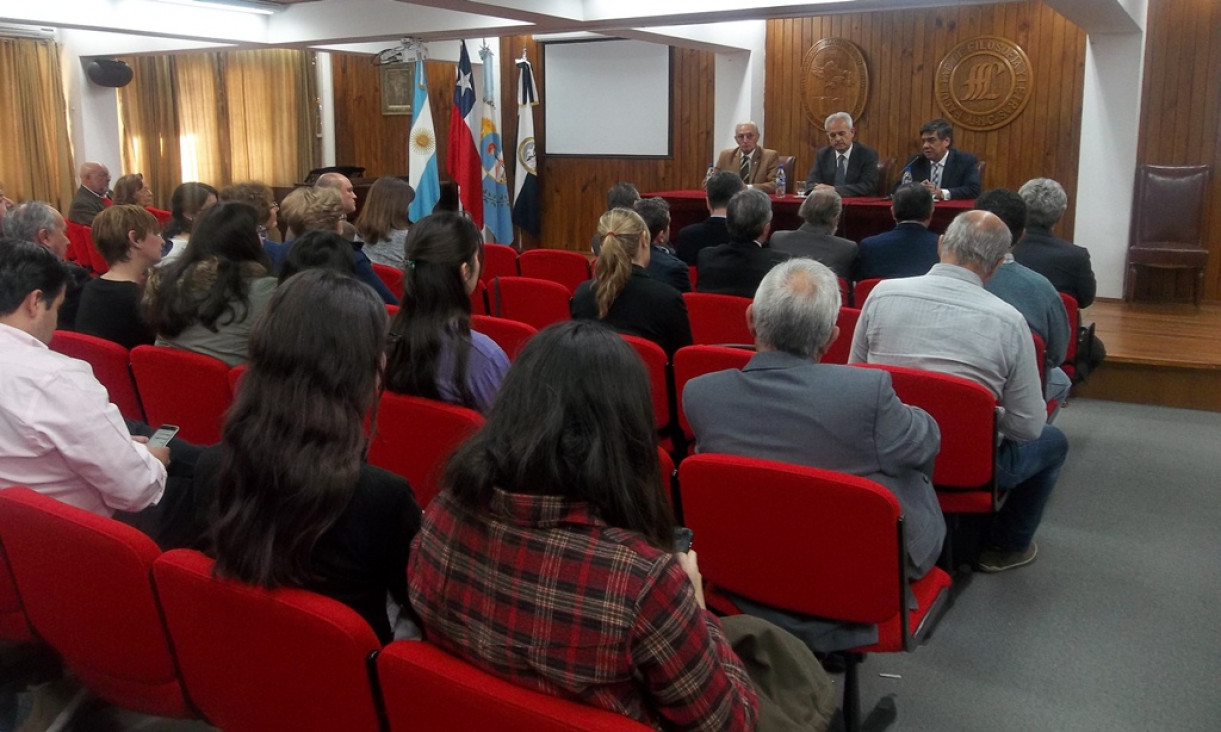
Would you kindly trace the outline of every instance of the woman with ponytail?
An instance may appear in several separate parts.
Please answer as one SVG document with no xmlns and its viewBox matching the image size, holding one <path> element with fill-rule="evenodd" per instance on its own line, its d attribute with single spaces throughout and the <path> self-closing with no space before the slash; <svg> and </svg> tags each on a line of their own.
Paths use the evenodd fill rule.
<svg viewBox="0 0 1221 732">
<path fill-rule="evenodd" d="M 642 337 L 659 344 L 669 357 L 678 349 L 693 342 L 686 309 L 681 294 L 669 285 L 651 278 L 646 270 L 650 260 L 650 236 L 644 220 L 634 211 L 618 208 L 605 212 L 599 220 L 597 236 L 601 248 L 594 269 L 595 278 L 579 286 L 572 301 L 571 310 L 573 319 L 597 319 L 625 334 Z"/>
</svg>

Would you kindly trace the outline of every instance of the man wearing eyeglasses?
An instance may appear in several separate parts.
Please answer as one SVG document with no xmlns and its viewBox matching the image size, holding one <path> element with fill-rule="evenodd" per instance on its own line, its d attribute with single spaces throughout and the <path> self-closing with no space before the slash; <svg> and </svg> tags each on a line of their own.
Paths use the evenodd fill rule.
<svg viewBox="0 0 1221 732">
<path fill-rule="evenodd" d="M 776 179 L 779 169 L 779 157 L 776 151 L 759 147 L 760 133 L 756 124 L 750 120 L 736 125 L 735 137 L 738 147 L 727 149 L 721 152 L 714 167 L 719 171 L 730 171 L 739 174 L 746 185 L 760 190 L 770 195 L 776 191 Z"/>
</svg>

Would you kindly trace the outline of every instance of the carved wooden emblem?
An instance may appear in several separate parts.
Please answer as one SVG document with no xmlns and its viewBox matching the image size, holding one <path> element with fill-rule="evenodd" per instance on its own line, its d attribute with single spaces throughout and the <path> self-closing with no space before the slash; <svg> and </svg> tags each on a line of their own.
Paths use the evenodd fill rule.
<svg viewBox="0 0 1221 732">
<path fill-rule="evenodd" d="M 980 131 L 994 130 L 1008 124 L 1023 111 L 1031 96 L 1032 71 L 1029 60 L 1022 48 L 1008 40 L 1000 37 L 982 36 L 965 41 L 954 48 L 940 63 L 935 79 L 935 97 L 948 118 L 960 127 Z"/>
<path fill-rule="evenodd" d="M 830 114 L 841 111 L 847 111 L 856 121 L 864 111 L 869 89 L 869 77 L 865 59 L 860 49 L 850 41 L 839 38 L 823 38 L 807 51 L 803 60 L 804 79 L 802 89 L 802 101 L 807 116 L 817 129 L 823 130 L 825 121 Z"/>
</svg>

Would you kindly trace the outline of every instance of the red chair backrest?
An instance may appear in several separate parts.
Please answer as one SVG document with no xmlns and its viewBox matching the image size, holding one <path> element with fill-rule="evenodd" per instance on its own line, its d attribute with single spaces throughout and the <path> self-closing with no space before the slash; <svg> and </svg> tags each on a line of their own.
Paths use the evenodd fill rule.
<svg viewBox="0 0 1221 732">
<path fill-rule="evenodd" d="M 848 307 L 841 307 L 838 314 L 836 324 L 840 330 L 839 335 L 821 359 L 821 363 L 842 364 L 848 364 L 854 332 L 861 313 L 860 309 Z"/>
<path fill-rule="evenodd" d="M 694 343 L 704 345 L 732 344 L 741 345 L 753 345 L 754 339 L 746 324 L 746 311 L 751 303 L 751 298 L 719 294 L 690 292 L 682 294 L 688 313 Z"/>
<path fill-rule="evenodd" d="M 129 525 L 76 508 L 23 487 L 0 490 L 0 532 L 25 612 L 37 635 L 47 642 L 91 691 L 113 704 L 146 713 L 179 717 L 190 716 L 154 593 L 150 575 L 154 560 L 162 553 L 151 539 Z"/>
<path fill-rule="evenodd" d="M 475 289 L 470 293 L 471 309 L 472 315 L 490 315 L 488 305 L 488 287 L 482 279 L 476 285 Z"/>
<path fill-rule="evenodd" d="M 551 281 L 528 277 L 496 277 L 488 291 L 490 315 L 526 323 L 539 330 L 554 323 L 571 319 L 570 303 L 571 293 L 565 286 Z"/>
<path fill-rule="evenodd" d="M 777 608 L 844 621 L 876 623 L 895 617 L 903 601 L 900 592 L 903 551 L 898 529 L 902 510 L 894 494 L 872 481 L 843 473 L 758 459 L 721 455 L 701 454 L 686 458 L 679 467 L 684 523 L 694 531 L 702 574 L 720 588 Z M 802 581 L 792 581 L 796 571 Z"/>
<path fill-rule="evenodd" d="M 382 395 L 378 408 L 376 429 L 371 438 L 368 462 L 407 479 L 422 509 L 439 492 L 441 476 L 446 462 L 457 447 L 483 425 L 484 419 L 478 412 L 459 406 L 422 398 L 387 392 Z"/>
<path fill-rule="evenodd" d="M 242 364 L 231 368 L 228 373 L 227 378 L 230 389 L 231 395 L 235 398 L 238 392 L 240 382 L 247 368 L 246 364 Z"/>
<path fill-rule="evenodd" d="M 193 550 L 172 550 L 155 561 L 152 571 L 183 679 L 191 699 L 210 724 L 225 730 L 317 729 L 378 731 L 378 718 L 366 659 L 381 646 L 371 628 L 355 611 L 339 602 L 304 590 L 288 588 L 269 590 L 214 576 L 212 560 Z"/>
<path fill-rule="evenodd" d="M 70 257 L 80 265 L 90 269 L 94 274 L 99 275 L 107 273 L 109 266 L 92 240 L 91 227 L 67 221 L 65 233 L 70 242 L 69 251 Z"/>
<path fill-rule="evenodd" d="M 144 208 L 154 216 L 162 227 L 166 226 L 172 218 L 172 212 L 170 211 L 149 206 Z"/>
<path fill-rule="evenodd" d="M 484 257 L 483 266 L 480 273 L 480 280 L 486 284 L 490 284 L 493 279 L 500 276 L 520 276 L 517 264 L 517 251 L 511 246 L 501 244 L 489 243 L 484 245 Z"/>
<path fill-rule="evenodd" d="M 659 345 L 644 338 L 622 334 L 620 335 L 629 343 L 641 358 L 648 372 L 655 424 L 658 429 L 664 428 L 671 423 L 671 407 L 672 401 L 670 383 L 670 378 L 667 373 L 668 360 L 664 351 Z"/>
<path fill-rule="evenodd" d="M 1045 344 L 1041 336 L 1033 332 L 1031 334 L 1034 346 L 1036 364 L 1038 369 L 1042 390 L 1046 394 L 1046 381 L 1047 377 L 1046 368 L 1046 349 Z"/>
<path fill-rule="evenodd" d="M 92 366 L 95 378 L 107 389 L 111 402 L 116 405 L 125 418 L 138 421 L 145 421 L 145 415 L 133 379 L 130 363 L 130 353 L 125 347 L 108 340 L 70 331 L 56 330 L 49 347 L 58 353 L 87 362 Z"/>
<path fill-rule="evenodd" d="M 688 440 L 693 436 L 682 406 L 683 391 L 688 381 L 703 374 L 730 369 L 742 369 L 754 354 L 753 350 L 707 345 L 695 345 L 681 348 L 675 353 L 673 362 L 674 389 L 680 429 Z"/>
<path fill-rule="evenodd" d="M 492 316 L 475 314 L 471 316 L 471 328 L 489 337 L 501 347 L 511 361 L 515 358 L 527 341 L 538 332 L 536 328 L 521 322 Z"/>
<path fill-rule="evenodd" d="M 500 732 L 614 732 L 643 731 L 651 728 L 625 716 L 521 687 L 492 675 L 426 642 L 399 641 L 387 645 L 377 657 L 377 674 L 391 732 L 445 732 L 451 730 L 496 730 Z"/>
<path fill-rule="evenodd" d="M 1076 299 L 1071 295 L 1064 293 L 1059 293 L 1065 308 L 1069 325 L 1069 337 L 1065 360 L 1062 367 L 1070 378 L 1076 374 L 1075 364 L 1077 351 L 1077 336 L 1080 324 L 1080 309 Z"/>
<path fill-rule="evenodd" d="M 862 280 L 855 283 L 852 295 L 852 305 L 858 309 L 862 308 L 868 296 L 876 286 L 883 279 L 877 278 Z"/>
<path fill-rule="evenodd" d="M 689 265 L 688 268 L 690 286 L 694 289 L 697 285 L 698 275 L 698 268 L 694 265 Z"/>
<path fill-rule="evenodd" d="M 403 294 L 403 281 L 404 277 L 402 271 L 394 267 L 377 263 L 371 263 L 373 271 L 383 283 L 396 297 L 401 299 Z"/>
<path fill-rule="evenodd" d="M 35 640 L 26 617 L 15 582 L 12 576 L 7 557 L 2 544 L 0 544 L 0 640 L 19 642 L 31 642 Z"/>
<path fill-rule="evenodd" d="M 562 285 L 568 289 L 570 295 L 574 294 L 578 285 L 590 279 L 592 275 L 589 260 L 585 255 L 575 251 L 541 248 L 525 251 L 518 256 L 517 263 L 521 276 L 548 280 Z"/>
<path fill-rule="evenodd" d="M 152 425 L 174 424 L 180 427 L 179 437 L 189 442 L 205 445 L 219 442 L 224 415 L 232 400 L 229 376 L 230 367 L 218 359 L 174 348 L 154 346 L 138 346 L 131 351 L 132 369 L 148 423 Z"/>
</svg>

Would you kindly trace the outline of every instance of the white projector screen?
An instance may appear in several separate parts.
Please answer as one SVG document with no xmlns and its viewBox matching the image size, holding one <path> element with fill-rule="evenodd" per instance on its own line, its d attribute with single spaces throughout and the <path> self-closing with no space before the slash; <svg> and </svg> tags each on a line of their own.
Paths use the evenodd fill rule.
<svg viewBox="0 0 1221 732">
<path fill-rule="evenodd" d="M 670 122 L 671 53 L 668 46 L 629 40 L 572 41 L 544 43 L 545 87 L 541 101 L 544 114 L 545 150 L 547 155 L 618 156 L 665 157 L 671 155 Z"/>
</svg>

